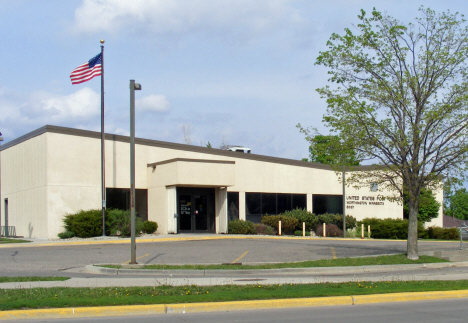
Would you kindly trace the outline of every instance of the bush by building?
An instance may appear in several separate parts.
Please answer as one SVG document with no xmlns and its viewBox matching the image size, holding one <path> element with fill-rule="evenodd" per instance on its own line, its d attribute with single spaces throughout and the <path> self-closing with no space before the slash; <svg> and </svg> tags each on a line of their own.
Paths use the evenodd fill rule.
<svg viewBox="0 0 468 323">
<path fill-rule="evenodd" d="M 389 218 L 385 219 L 371 218 L 366 218 L 358 222 L 358 225 L 364 224 L 366 228 L 370 225 L 371 229 L 371 237 L 377 239 L 407 239 L 408 233 L 408 219 L 393 219 Z M 418 234 L 419 238 L 427 238 L 427 233 L 422 222 L 418 222 Z"/>
<path fill-rule="evenodd" d="M 451 240 L 459 240 L 460 238 L 459 228 L 447 228 L 435 227 L 436 226 L 427 228 L 428 238 L 430 239 Z"/>
<path fill-rule="evenodd" d="M 299 222 L 299 220 L 295 217 L 287 215 L 264 215 L 266 216 L 262 216 L 261 223 L 268 225 L 272 227 L 278 231 L 279 221 L 281 221 L 282 231 L 283 232 L 291 232 L 295 229 Z"/>
<path fill-rule="evenodd" d="M 78 237 L 82 238 L 86 238 L 98 236 L 102 235 L 102 210 L 98 209 L 86 210 L 88 211 L 81 210 L 74 214 L 66 214 L 63 220 L 66 233 L 67 232 L 72 232 Z M 110 233 L 106 220 L 106 234 Z M 69 237 L 70 234 L 66 235 Z"/>
<path fill-rule="evenodd" d="M 261 235 L 276 235 L 278 232 L 272 227 L 271 226 L 260 223 L 261 224 L 254 224 L 256 234 Z"/>
<path fill-rule="evenodd" d="M 142 232 L 146 234 L 152 234 L 156 232 L 158 228 L 158 226 L 157 222 L 151 221 L 144 221 L 142 227 Z"/>
<path fill-rule="evenodd" d="M 100 236 L 102 235 L 102 209 L 93 209 L 91 210 L 81 210 L 74 214 L 67 214 L 63 219 L 65 231 L 57 235 L 62 239 L 70 238 L 74 236 L 82 238 L 86 238 Z M 106 209 L 105 217 L 106 215 L 106 235 L 117 235 L 127 237 L 131 235 L 131 219 L 129 210 L 126 211 L 117 209 Z M 148 233 L 154 233 L 158 227 L 158 223 L 151 221 L 147 221 L 143 222 L 139 217 L 135 217 L 135 231 L 138 236 L 141 232 Z"/>
<path fill-rule="evenodd" d="M 296 208 L 296 209 L 289 211 L 287 211 L 281 214 L 283 216 L 297 218 L 298 222 L 295 228 L 296 230 L 300 230 L 302 233 L 302 227 L 303 223 L 305 223 L 306 231 L 314 230 L 318 223 L 318 220 L 316 215 L 304 209 L 302 209 Z"/>
<path fill-rule="evenodd" d="M 254 223 L 250 221 L 246 221 L 237 219 L 233 220 L 228 222 L 228 233 L 231 234 L 256 234 Z"/>
<path fill-rule="evenodd" d="M 337 225 L 333 224 L 326 224 L 325 227 L 326 233 L 325 231 L 326 237 L 343 237 L 343 232 Z M 320 237 L 323 237 L 323 224 L 318 224 L 315 230 L 315 234 Z M 301 234 L 302 236 L 302 231 Z"/>
<path fill-rule="evenodd" d="M 340 228 L 342 231 L 343 227 L 343 215 L 339 214 L 334 214 L 327 213 L 319 215 L 318 215 L 317 219 L 319 224 L 324 224 L 322 223 L 330 224 L 334 224 Z M 357 226 L 356 225 L 356 220 L 357 219 L 352 216 L 347 215 L 346 218 L 346 228 L 348 229 L 352 229 Z"/>
</svg>

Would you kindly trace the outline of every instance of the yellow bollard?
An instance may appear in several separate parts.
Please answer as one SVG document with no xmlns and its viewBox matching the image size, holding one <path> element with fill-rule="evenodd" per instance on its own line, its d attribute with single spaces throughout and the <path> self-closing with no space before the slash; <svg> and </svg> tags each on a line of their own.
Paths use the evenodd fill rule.
<svg viewBox="0 0 468 323">
<path fill-rule="evenodd" d="M 326 237 L 326 225 L 327 224 L 323 223 L 323 237 Z"/>
<path fill-rule="evenodd" d="M 371 229 L 369 224 L 368 226 L 368 237 L 370 240 L 371 236 Z"/>
<path fill-rule="evenodd" d="M 303 237 L 305 237 L 305 222 L 303 222 Z"/>
<path fill-rule="evenodd" d="M 362 224 L 361 227 L 361 239 L 364 239 L 364 224 Z"/>
<path fill-rule="evenodd" d="M 278 232 L 279 236 L 281 236 L 281 221 L 279 221 Z"/>
</svg>

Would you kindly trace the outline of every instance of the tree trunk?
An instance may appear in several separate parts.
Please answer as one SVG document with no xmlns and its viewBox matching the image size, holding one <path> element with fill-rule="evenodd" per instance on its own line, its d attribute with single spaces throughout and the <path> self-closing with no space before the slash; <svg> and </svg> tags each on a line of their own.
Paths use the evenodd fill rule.
<svg viewBox="0 0 468 323">
<path fill-rule="evenodd" d="M 409 209 L 408 237 L 407 240 L 407 258 L 413 260 L 419 259 L 418 250 L 418 209 L 417 202 L 414 201 L 414 198 L 410 197 L 408 205 Z"/>
</svg>

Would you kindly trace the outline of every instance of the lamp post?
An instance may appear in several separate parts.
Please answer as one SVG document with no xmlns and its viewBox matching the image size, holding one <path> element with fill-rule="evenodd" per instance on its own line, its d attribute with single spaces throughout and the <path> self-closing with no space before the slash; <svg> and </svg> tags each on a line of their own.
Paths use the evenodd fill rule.
<svg viewBox="0 0 468 323">
<path fill-rule="evenodd" d="M 133 80 L 130 80 L 130 200 L 131 222 L 131 259 L 130 264 L 137 264 L 136 259 L 135 229 L 135 90 L 141 90 L 141 85 Z"/>
<path fill-rule="evenodd" d="M 1 194 L 1 148 L 0 151 L 0 202 L 2 201 Z M 3 140 L 2 134 L 0 131 L 0 145 Z M 0 206 L 0 228 L 1 228 L 1 204 Z M 2 234 L 1 230 L 0 231 L 0 241 L 1 239 L 1 234 Z"/>
</svg>

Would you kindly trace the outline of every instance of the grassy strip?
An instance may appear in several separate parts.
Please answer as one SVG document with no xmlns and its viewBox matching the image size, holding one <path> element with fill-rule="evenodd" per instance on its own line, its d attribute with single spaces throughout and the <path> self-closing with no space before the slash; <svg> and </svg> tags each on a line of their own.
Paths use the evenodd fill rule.
<svg viewBox="0 0 468 323">
<path fill-rule="evenodd" d="M 15 243 L 30 243 L 31 241 L 19 239 L 15 239 L 7 238 L 2 237 L 0 241 L 0 244 Z"/>
<path fill-rule="evenodd" d="M 1 290 L 0 305 L 0 310 L 6 310 L 34 308 L 48 308 L 98 306 L 132 305 L 141 304 L 157 304 L 209 302 L 294 298 L 340 296 L 406 292 L 458 290 L 468 290 L 468 279 L 458 281 L 404 281 L 331 283 L 296 285 L 291 284 L 279 285 L 254 285 L 240 286 L 236 285 L 218 286 L 172 286 L 101 288 L 44 288 Z"/>
<path fill-rule="evenodd" d="M 47 277 L 32 276 L 28 277 L 0 277 L 0 283 L 17 282 L 23 282 L 42 281 L 64 281 L 70 279 L 69 277 Z"/>
<path fill-rule="evenodd" d="M 155 270 L 174 269 L 197 270 L 224 269 L 243 269 L 247 270 L 256 269 L 267 269 L 290 268 L 324 267 L 349 266 L 383 265 L 410 264 L 427 263 L 450 262 L 447 260 L 429 256 L 420 256 L 418 260 L 408 260 L 406 254 L 400 254 L 398 255 L 382 256 L 374 257 L 352 258 L 327 259 L 321 260 L 271 264 L 247 265 L 224 265 L 220 264 L 206 265 L 171 265 L 157 264 L 145 265 L 136 269 L 151 269 Z M 102 265 L 102 267 L 119 269 L 129 267 L 123 267 L 120 265 Z"/>
</svg>

